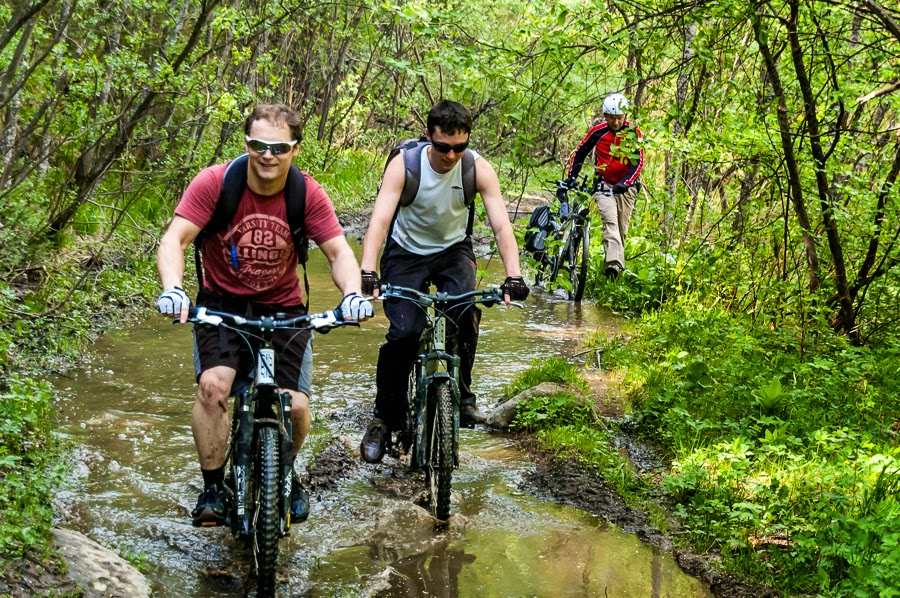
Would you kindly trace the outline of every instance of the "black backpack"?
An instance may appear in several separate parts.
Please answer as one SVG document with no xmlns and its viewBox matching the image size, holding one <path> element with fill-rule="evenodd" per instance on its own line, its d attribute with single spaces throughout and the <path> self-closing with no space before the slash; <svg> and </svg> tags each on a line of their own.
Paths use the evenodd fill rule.
<svg viewBox="0 0 900 598">
<path fill-rule="evenodd" d="M 221 193 L 210 221 L 206 224 L 194 240 L 195 260 L 199 289 L 203 290 L 203 275 L 200 251 L 203 241 L 211 235 L 226 229 L 230 224 L 236 212 L 247 184 L 247 170 L 248 154 L 243 154 L 231 162 L 227 167 L 223 176 Z M 305 234 L 304 226 L 305 222 L 306 184 L 304 173 L 296 166 L 292 164 L 287 179 L 285 189 L 286 215 L 299 265 L 303 267 L 306 306 L 309 300 L 308 293 L 309 289 L 306 271 L 309 249 L 309 241 Z M 231 249 L 232 255 L 236 257 L 236 247 L 232 242 Z"/>
<path fill-rule="evenodd" d="M 546 246 L 546 240 L 556 228 L 555 217 L 549 205 L 543 205 L 535 208 L 528 223 L 527 231 L 524 237 L 524 247 L 525 251 L 532 254 L 539 262 L 545 254 Z"/>
<path fill-rule="evenodd" d="M 405 173 L 404 187 L 401 193 L 399 207 L 405 207 L 411 205 L 415 199 L 419 189 L 421 174 L 421 151 L 431 144 L 425 136 L 407 139 L 394 146 L 389 152 L 384 168 L 385 172 L 389 163 L 397 154 L 402 152 L 404 161 Z M 473 231 L 475 198 L 477 191 L 475 167 L 475 160 L 471 151 L 465 150 L 462 159 L 462 179 L 464 199 L 465 203 L 469 208 L 469 215 L 466 233 L 470 237 Z"/>
</svg>

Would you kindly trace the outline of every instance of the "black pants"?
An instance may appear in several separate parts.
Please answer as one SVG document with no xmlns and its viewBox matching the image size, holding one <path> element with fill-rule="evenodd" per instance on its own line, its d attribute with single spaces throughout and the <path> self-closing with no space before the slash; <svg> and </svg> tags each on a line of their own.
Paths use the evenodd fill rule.
<svg viewBox="0 0 900 598">
<path fill-rule="evenodd" d="M 405 416 L 409 372 L 417 357 L 420 336 L 425 324 L 425 315 L 418 305 L 408 301 L 385 301 L 384 311 L 390 322 L 385 344 L 380 348 L 376 378 L 377 391 L 375 405 L 375 416 L 382 420 L 391 431 L 402 429 Z M 381 261 L 381 277 L 385 283 L 413 288 L 426 292 L 432 282 L 440 292 L 459 294 L 475 290 L 476 266 L 472 242 L 469 238 L 436 254 L 425 256 L 414 254 L 403 249 L 389 237 Z M 474 404 L 477 399 L 470 389 L 481 311 L 469 303 L 448 311 L 447 352 L 460 357 L 459 382 L 461 405 Z"/>
</svg>

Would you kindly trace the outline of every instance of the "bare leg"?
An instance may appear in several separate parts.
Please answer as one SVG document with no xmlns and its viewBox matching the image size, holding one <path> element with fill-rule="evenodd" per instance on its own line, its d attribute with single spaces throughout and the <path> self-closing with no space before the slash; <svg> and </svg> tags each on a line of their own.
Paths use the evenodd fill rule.
<svg viewBox="0 0 900 598">
<path fill-rule="evenodd" d="M 308 434 L 311 427 L 311 411 L 309 405 L 309 398 L 306 394 L 299 391 L 288 391 L 292 396 L 292 408 L 291 412 L 292 428 L 292 438 L 294 445 L 294 449 L 293 456 L 297 455 Z"/>
<path fill-rule="evenodd" d="M 197 395 L 192 411 L 191 420 L 192 431 L 199 458 L 201 469 L 212 470 L 224 465 L 230 425 L 228 405 L 229 393 L 236 374 L 236 370 L 223 366 L 218 366 L 205 371 L 201 375 Z"/>
</svg>

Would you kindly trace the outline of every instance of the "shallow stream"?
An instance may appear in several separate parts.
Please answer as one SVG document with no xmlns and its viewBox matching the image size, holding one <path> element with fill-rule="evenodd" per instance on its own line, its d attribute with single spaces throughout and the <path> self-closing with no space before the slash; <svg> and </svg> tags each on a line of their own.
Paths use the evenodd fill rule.
<svg viewBox="0 0 900 598">
<path fill-rule="evenodd" d="M 521 482 L 534 465 L 510 436 L 484 429 L 461 431 L 461 468 L 455 473 L 451 525 L 440 533 L 413 499 L 422 480 L 390 457 L 379 467 L 359 463 L 357 447 L 372 407 L 376 354 L 388 324 L 377 306 L 377 317 L 357 329 L 342 329 L 316 337 L 313 404 L 315 423 L 300 460 L 312 469 L 312 516 L 281 543 L 281 596 L 541 596 L 702 597 L 711 595 L 701 582 L 684 574 L 668 555 L 588 513 L 540 499 Z M 195 529 L 188 517 L 201 488 L 189 420 L 194 391 L 190 330 L 157 316 L 101 339 L 85 365 L 53 381 L 58 392 L 63 434 L 77 445 L 72 487 L 61 496 L 66 523 L 142 563 L 156 596 L 195 597 L 247 595 L 253 586 L 250 551 L 224 528 Z M 579 336 L 597 329 L 616 330 L 613 318 L 587 304 L 579 306 L 543 293 L 535 293 L 524 310 L 484 309 L 474 385 L 482 406 L 489 407 L 512 376 L 546 355 L 577 353 Z M 332 307 L 340 300 L 321 254 L 313 252 L 309 268 L 313 312 Z M 498 263 L 493 263 L 483 284 L 500 282 Z M 310 462 L 310 454 L 322 452 L 327 458 Z"/>
</svg>

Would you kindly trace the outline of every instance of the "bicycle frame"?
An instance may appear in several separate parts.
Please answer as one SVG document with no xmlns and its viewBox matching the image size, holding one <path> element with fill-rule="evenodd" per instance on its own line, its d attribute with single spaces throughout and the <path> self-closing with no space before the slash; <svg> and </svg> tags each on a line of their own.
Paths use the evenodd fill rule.
<svg viewBox="0 0 900 598">
<path fill-rule="evenodd" d="M 444 302 L 434 301 L 426 311 L 426 325 L 421 336 L 419 353 L 415 366 L 416 389 L 415 422 L 416 440 L 412 466 L 422 468 L 430 465 L 427 453 L 427 434 L 426 417 L 428 402 L 428 388 L 438 379 L 447 379 L 450 383 L 453 410 L 454 414 L 452 463 L 454 468 L 458 467 L 458 440 L 459 420 L 458 416 L 460 395 L 459 386 L 459 369 L 460 359 L 446 351 L 447 329 L 447 317 L 446 310 L 451 307 Z"/>
<path fill-rule="evenodd" d="M 278 540 L 288 534 L 290 527 L 290 497 L 292 485 L 294 449 L 291 418 L 292 396 L 289 392 L 279 393 L 275 377 L 276 357 L 271 338 L 276 329 L 315 330 L 326 331 L 341 325 L 358 325 L 358 323 L 341 321 L 338 310 L 287 319 L 279 315 L 250 320 L 237 315 L 193 307 L 187 320 L 196 324 L 226 327 L 238 333 L 253 351 L 248 339 L 252 336 L 259 341 L 255 357 L 256 367 L 253 380 L 248 387 L 234 395 L 231 434 L 225 462 L 230 468 L 233 497 L 229 497 L 228 514 L 233 535 L 251 538 L 257 573 L 257 595 L 275 595 Z"/>
<path fill-rule="evenodd" d="M 446 346 L 448 320 L 452 320 L 449 310 L 460 309 L 459 316 L 475 304 L 492 305 L 503 302 L 503 294 L 499 289 L 479 290 L 452 296 L 445 293 L 427 294 L 412 288 L 383 285 L 380 294 L 386 299 L 409 300 L 420 306 L 425 313 L 426 325 L 420 337 L 420 351 L 411 373 L 405 430 L 400 432 L 400 443 L 404 452 L 410 453 L 410 468 L 424 470 L 429 493 L 431 513 L 441 522 L 449 517 L 452 470 L 458 467 L 459 409 L 460 394 L 459 385 L 459 372 L 460 358 L 449 353 Z"/>
<path fill-rule="evenodd" d="M 560 200 L 560 205 L 555 215 L 560 223 L 551 242 L 554 248 L 548 261 L 549 271 L 546 282 L 551 284 L 555 282 L 561 270 L 565 269 L 568 273 L 568 298 L 577 302 L 582 299 L 586 283 L 589 263 L 590 237 L 590 202 L 594 188 L 582 180 L 581 184 L 569 188 L 561 181 L 557 182 L 557 196 Z M 606 193 L 607 188 L 601 181 L 598 192 Z M 568 200 L 568 191 L 575 191 L 570 204 Z"/>
</svg>

